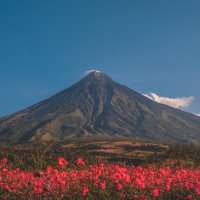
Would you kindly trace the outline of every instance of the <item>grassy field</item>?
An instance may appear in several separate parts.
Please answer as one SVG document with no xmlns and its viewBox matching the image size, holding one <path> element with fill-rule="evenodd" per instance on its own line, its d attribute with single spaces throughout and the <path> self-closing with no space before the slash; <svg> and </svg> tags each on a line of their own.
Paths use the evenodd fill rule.
<svg viewBox="0 0 200 200">
<path fill-rule="evenodd" d="M 31 162 L 31 167 L 34 167 L 34 169 L 44 169 L 48 163 L 49 164 L 53 165 L 58 157 L 64 157 L 69 160 L 73 162 L 75 158 L 80 157 L 84 158 L 90 162 L 110 162 L 108 163 L 124 162 L 128 164 L 140 165 L 145 163 L 148 158 L 156 153 L 160 155 L 165 153 L 169 148 L 169 146 L 162 144 L 158 144 L 149 142 L 141 141 L 130 141 L 122 139 L 108 140 L 104 140 L 100 139 L 98 140 L 92 141 L 79 140 L 81 141 L 67 143 L 63 144 L 57 143 L 53 143 L 35 144 L 12 146 L 6 146 L 2 145 L 0 148 L 1 153 L 0 158 L 7 157 L 17 166 L 17 165 L 25 169 Z"/>
<path fill-rule="evenodd" d="M 1 199 L 63 199 L 135 199 L 200 199 L 200 171 L 199 167 L 200 147 L 194 144 L 177 145 L 171 146 L 144 141 L 129 141 L 122 139 L 114 140 L 79 141 L 62 144 L 54 143 L 41 144 L 10 146 L 1 145 L 0 150 L 0 193 Z"/>
</svg>

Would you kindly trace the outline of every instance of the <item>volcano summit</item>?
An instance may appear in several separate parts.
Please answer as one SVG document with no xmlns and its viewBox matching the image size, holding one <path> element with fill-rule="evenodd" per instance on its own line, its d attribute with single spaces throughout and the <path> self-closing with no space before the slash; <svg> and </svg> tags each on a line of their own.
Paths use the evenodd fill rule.
<svg viewBox="0 0 200 200">
<path fill-rule="evenodd" d="M 18 144 L 33 141 L 42 141 L 53 140 L 64 141 L 68 139 L 84 138 L 89 136 L 94 138 L 99 137 L 124 137 L 129 138 L 164 142 L 168 143 L 179 142 L 196 141 L 200 142 L 200 118 L 192 114 L 164 105 L 155 102 L 132 90 L 125 86 L 114 81 L 107 75 L 98 71 L 92 71 L 77 83 L 57 94 L 28 108 L 0 119 L 0 140 L 5 143 Z"/>
</svg>

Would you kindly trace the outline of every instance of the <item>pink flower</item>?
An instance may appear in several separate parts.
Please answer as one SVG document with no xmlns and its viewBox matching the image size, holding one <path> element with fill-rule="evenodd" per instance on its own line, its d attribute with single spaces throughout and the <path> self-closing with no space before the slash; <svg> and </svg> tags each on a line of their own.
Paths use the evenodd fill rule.
<svg viewBox="0 0 200 200">
<path fill-rule="evenodd" d="M 192 200 L 193 198 L 191 194 L 187 196 L 187 200 Z"/>
<path fill-rule="evenodd" d="M 85 197 L 89 191 L 88 187 L 84 186 L 83 187 L 82 192 L 82 196 Z"/>
<path fill-rule="evenodd" d="M 43 193 L 43 189 L 41 188 L 36 188 L 38 187 L 34 188 L 34 192 L 35 194 L 39 194 Z"/>
<path fill-rule="evenodd" d="M 154 189 L 152 193 L 154 197 L 160 196 L 159 195 L 159 189 Z"/>
<path fill-rule="evenodd" d="M 169 191 L 171 188 L 169 184 L 166 184 L 165 189 L 167 191 Z"/>
<path fill-rule="evenodd" d="M 196 189 L 195 192 L 197 195 L 200 195 L 200 188 L 198 189 Z"/>
<path fill-rule="evenodd" d="M 122 190 L 123 186 L 122 185 L 118 183 L 116 186 L 117 188 L 117 190 Z"/>
<path fill-rule="evenodd" d="M 5 157 L 3 158 L 2 158 L 1 162 L 5 165 L 7 163 L 8 159 Z"/>
<path fill-rule="evenodd" d="M 104 182 L 100 182 L 100 187 L 103 191 L 106 187 L 106 183 Z"/>
<path fill-rule="evenodd" d="M 60 159 L 59 157 L 57 162 L 59 167 L 62 168 L 66 167 L 68 164 L 68 162 L 62 157 L 60 157 Z"/>
<path fill-rule="evenodd" d="M 77 165 L 84 166 L 85 164 L 85 163 L 82 158 L 78 158 L 76 162 Z"/>
</svg>

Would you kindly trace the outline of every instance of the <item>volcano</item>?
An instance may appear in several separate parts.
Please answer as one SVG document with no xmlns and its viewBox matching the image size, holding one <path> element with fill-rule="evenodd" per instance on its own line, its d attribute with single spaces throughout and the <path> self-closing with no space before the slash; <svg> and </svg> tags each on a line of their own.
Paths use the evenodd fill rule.
<svg viewBox="0 0 200 200">
<path fill-rule="evenodd" d="M 192 114 L 161 104 L 155 102 L 147 98 L 133 90 L 112 80 L 108 75 L 98 71 L 92 71 L 77 83 L 55 95 L 28 108 L 0 119 L 0 141 L 11 144 L 20 144 L 30 142 L 36 142 L 53 140 L 60 141 L 65 141 L 72 139 L 92 137 L 96 138 L 100 137 L 107 138 L 124 137 L 139 140 L 147 140 L 157 142 L 162 142 L 167 143 L 195 141 L 200 142 L 200 118 Z"/>
</svg>

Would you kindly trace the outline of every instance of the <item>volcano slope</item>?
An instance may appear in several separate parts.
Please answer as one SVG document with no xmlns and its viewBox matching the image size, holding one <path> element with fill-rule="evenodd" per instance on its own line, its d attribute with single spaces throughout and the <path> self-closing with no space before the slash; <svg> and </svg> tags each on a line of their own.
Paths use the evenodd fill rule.
<svg viewBox="0 0 200 200">
<path fill-rule="evenodd" d="M 59 141 L 63 141 L 71 139 L 91 137 L 98 138 L 107 138 L 122 137 L 140 140 L 148 140 L 156 142 L 172 143 L 177 142 L 183 143 L 190 141 L 195 141 L 200 142 L 200 118 L 192 114 L 164 105 L 155 102 L 149 99 L 129 88 L 114 81 L 107 75 L 98 71 L 93 71 L 86 76 L 77 83 L 55 95 L 28 108 L 0 119 L 0 140 L 5 143 L 16 144 L 54 140 Z"/>
</svg>

